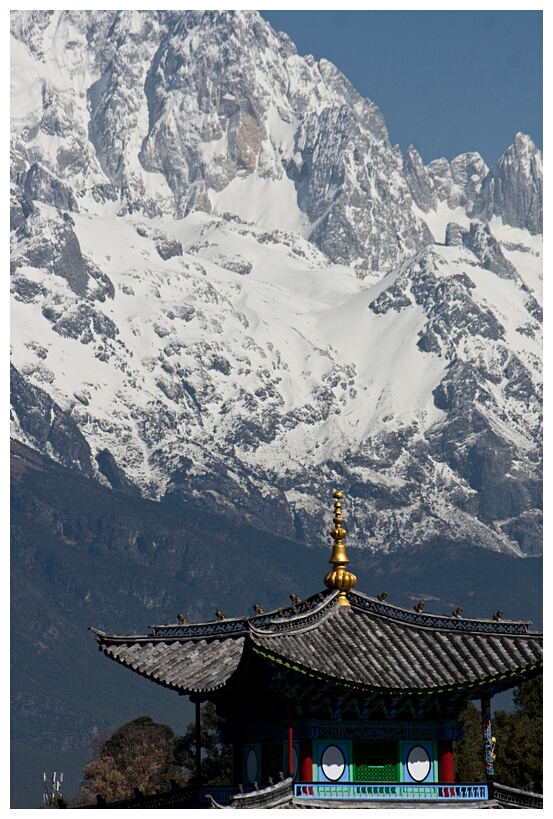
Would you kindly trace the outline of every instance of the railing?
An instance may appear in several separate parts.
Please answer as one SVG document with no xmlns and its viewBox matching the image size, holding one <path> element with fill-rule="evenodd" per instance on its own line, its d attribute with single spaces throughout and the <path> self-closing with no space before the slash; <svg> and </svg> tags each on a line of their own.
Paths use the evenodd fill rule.
<svg viewBox="0 0 553 819">
<path fill-rule="evenodd" d="M 199 802 L 203 804 L 210 802 L 209 796 L 218 803 L 228 805 L 234 795 L 239 793 L 239 787 L 213 786 L 210 787 L 206 787 L 199 790 Z"/>
<path fill-rule="evenodd" d="M 196 803 L 197 799 L 197 792 L 195 788 L 176 786 L 169 791 L 157 794 L 145 795 L 138 793 L 134 798 L 112 802 L 107 802 L 101 795 L 97 796 L 95 803 L 77 806 L 82 809 L 150 809 L 169 808 L 190 807 Z"/>
<path fill-rule="evenodd" d="M 521 808 L 532 808 L 543 809 L 543 795 L 506 786 L 493 782 L 494 797 L 500 804 L 506 808 L 517 806 Z"/>
<path fill-rule="evenodd" d="M 486 801 L 489 797 L 487 784 L 465 784 L 461 785 L 449 784 L 406 784 L 392 783 L 387 784 L 325 783 L 295 783 L 294 788 L 294 797 L 304 799 L 335 800 L 399 801 Z"/>
<path fill-rule="evenodd" d="M 79 806 L 86 808 L 148 808 L 152 809 L 186 807 L 196 804 L 204 805 L 211 802 L 212 806 L 233 804 L 237 807 L 264 807 L 264 803 L 284 802 L 293 797 L 297 799 L 344 801 L 398 801 L 437 802 L 441 803 L 485 801 L 491 798 L 487 784 L 446 784 L 384 783 L 380 784 L 346 783 L 295 783 L 292 791 L 292 780 L 288 779 L 273 785 L 257 790 L 251 787 L 243 788 L 215 786 L 200 789 L 199 793 L 193 788 L 176 788 L 164 793 L 146 796 L 138 795 L 132 799 L 107 803 L 100 797 L 95 804 Z M 543 809 L 543 795 L 493 783 L 493 797 L 502 807 Z"/>
<path fill-rule="evenodd" d="M 239 809 L 248 808 L 254 809 L 277 808 L 291 804 L 293 797 L 293 778 L 288 778 L 260 789 L 256 788 L 236 793 L 237 789 L 225 788 L 209 788 L 203 789 L 205 793 L 204 798 L 200 798 L 200 802 L 209 801 L 214 808 L 224 807 L 230 803 L 230 807 Z"/>
</svg>

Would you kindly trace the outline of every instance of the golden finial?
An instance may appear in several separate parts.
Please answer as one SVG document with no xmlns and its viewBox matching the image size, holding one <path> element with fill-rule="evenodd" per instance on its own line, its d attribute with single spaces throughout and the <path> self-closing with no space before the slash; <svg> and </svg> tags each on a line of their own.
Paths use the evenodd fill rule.
<svg viewBox="0 0 553 819">
<path fill-rule="evenodd" d="M 330 533 L 335 542 L 333 548 L 332 556 L 329 561 L 333 566 L 333 570 L 326 575 L 324 579 L 325 585 L 331 589 L 339 589 L 338 604 L 344 606 L 349 606 L 350 604 L 347 598 L 347 592 L 356 585 L 357 579 L 355 575 L 346 570 L 346 566 L 349 562 L 347 557 L 345 544 L 342 542 L 346 535 L 346 530 L 342 527 L 343 521 L 341 514 L 341 501 L 343 497 L 343 492 L 336 490 L 333 496 L 335 500 L 334 507 L 334 518 L 333 516 L 334 527 Z"/>
</svg>

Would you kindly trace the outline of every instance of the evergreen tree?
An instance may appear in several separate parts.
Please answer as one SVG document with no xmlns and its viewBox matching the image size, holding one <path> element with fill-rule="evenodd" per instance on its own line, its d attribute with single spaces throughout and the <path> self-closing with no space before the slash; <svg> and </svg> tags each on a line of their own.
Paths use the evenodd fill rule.
<svg viewBox="0 0 553 819">
<path fill-rule="evenodd" d="M 223 786 L 232 784 L 232 750 L 231 746 L 223 742 L 221 737 L 224 727 L 224 720 L 217 715 L 215 707 L 210 701 L 201 707 L 201 741 L 202 749 L 201 772 L 202 786 Z M 185 734 L 177 739 L 175 745 L 175 761 L 189 772 L 189 784 L 196 784 L 196 734 L 195 723 L 190 723 Z"/>
<path fill-rule="evenodd" d="M 539 793 L 543 791 L 543 678 L 541 675 L 526 682 L 516 690 L 514 697 L 515 709 L 513 714 L 502 711 L 496 713 L 494 721 L 494 732 L 497 738 L 496 751 L 496 781 L 514 787 Z"/>
<path fill-rule="evenodd" d="M 495 781 L 501 784 L 538 793 L 543 793 L 543 677 L 539 675 L 533 679 L 525 682 L 514 693 L 515 709 L 513 713 L 502 710 L 495 713 L 492 722 L 494 735 L 496 739 Z M 465 737 L 454 743 L 455 777 L 456 782 L 485 782 L 481 719 L 480 712 L 471 701 L 460 715 Z"/>
<path fill-rule="evenodd" d="M 77 802 L 93 801 L 99 793 L 107 803 L 132 798 L 139 792 L 144 795 L 169 790 L 173 783 L 196 785 L 196 738 L 195 723 L 189 723 L 184 736 L 176 736 L 170 726 L 157 724 L 150 717 L 144 716 L 127 723 L 114 731 L 110 738 L 98 741 L 97 757 L 84 767 L 80 793 Z M 202 784 L 208 786 L 232 784 L 232 748 L 221 741 L 223 722 L 216 714 L 215 705 L 207 702 L 201 710 Z"/>
<path fill-rule="evenodd" d="M 463 726 L 464 734 L 463 738 L 454 743 L 454 758 L 455 782 L 476 783 L 485 781 L 483 756 L 482 735 L 482 723 L 480 710 L 470 701 L 461 714 L 461 722 Z"/>
</svg>

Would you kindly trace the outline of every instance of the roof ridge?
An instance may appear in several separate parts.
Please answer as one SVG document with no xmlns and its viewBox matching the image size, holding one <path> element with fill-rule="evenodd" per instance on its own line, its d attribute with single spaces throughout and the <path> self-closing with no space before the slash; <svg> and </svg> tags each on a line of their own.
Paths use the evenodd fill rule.
<svg viewBox="0 0 553 819">
<path fill-rule="evenodd" d="M 325 591 L 312 595 L 304 600 L 287 607 L 278 608 L 266 613 L 195 623 L 149 625 L 152 633 L 149 638 L 174 638 L 215 637 L 222 635 L 248 633 L 252 623 L 263 625 L 267 623 L 288 623 L 304 617 L 308 617 L 336 596 L 337 592 Z M 297 614 L 297 609 L 301 610 Z"/>
<path fill-rule="evenodd" d="M 424 614 L 387 603 L 358 592 L 348 592 L 348 598 L 352 606 L 359 609 L 406 623 L 429 628 L 437 628 L 458 631 L 470 631 L 479 633 L 516 634 L 540 635 L 540 632 L 530 632 L 528 626 L 533 624 L 531 620 L 499 620 L 476 618 L 466 618 L 428 613 Z"/>
<path fill-rule="evenodd" d="M 287 634 L 291 631 L 298 632 L 304 632 L 309 631 L 315 628 L 336 610 L 336 602 L 339 596 L 340 592 L 337 588 L 321 602 L 321 604 L 314 609 L 303 614 L 300 614 L 286 620 L 281 619 L 270 621 L 271 628 L 260 628 L 249 622 L 249 630 L 251 634 L 256 634 L 260 636 L 267 635 L 277 636 L 280 634 Z"/>
</svg>

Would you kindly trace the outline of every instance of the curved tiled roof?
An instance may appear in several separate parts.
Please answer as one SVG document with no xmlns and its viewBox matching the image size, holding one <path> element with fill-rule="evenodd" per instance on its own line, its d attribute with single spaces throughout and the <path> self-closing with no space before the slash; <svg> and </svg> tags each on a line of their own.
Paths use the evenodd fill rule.
<svg viewBox="0 0 553 819">
<path fill-rule="evenodd" d="M 211 692 L 224 686 L 241 661 L 245 637 L 205 640 L 172 640 L 132 637 L 117 638 L 96 631 L 100 648 L 107 656 L 164 686 L 188 693 Z"/>
<path fill-rule="evenodd" d="M 464 689 L 503 678 L 507 680 L 541 663 L 542 653 L 541 640 L 538 635 L 465 630 L 421 625 L 353 607 L 337 607 L 315 627 L 277 634 L 266 630 L 252 630 L 251 638 L 258 652 L 270 659 L 293 663 L 304 673 L 325 677 L 366 688 L 401 692 L 443 689 Z"/>
<path fill-rule="evenodd" d="M 387 605 L 359 593 L 349 593 L 350 607 L 338 606 L 338 592 L 324 592 L 294 607 L 256 616 L 208 623 L 152 626 L 152 634 L 145 636 L 115 636 L 96 631 L 100 648 L 106 655 L 158 683 L 186 693 L 212 692 L 225 686 L 238 667 L 246 645 L 270 662 L 283 664 L 299 672 L 357 688 L 405 693 L 441 690 L 478 690 L 479 686 L 492 683 L 505 688 L 518 684 L 523 676 L 539 667 L 542 661 L 542 635 L 529 632 L 527 622 L 475 620 L 421 614 Z"/>
</svg>

